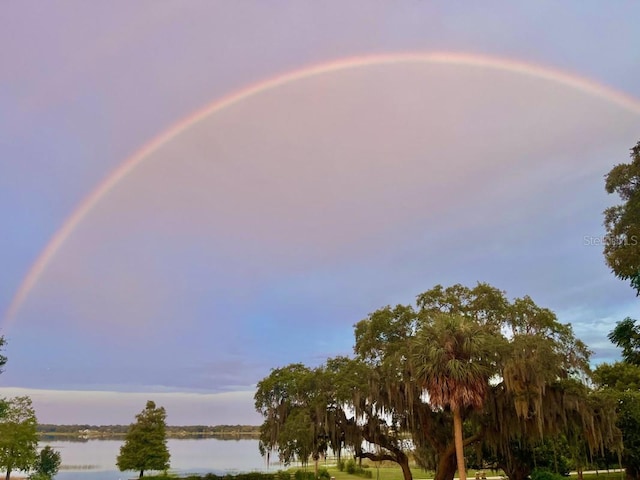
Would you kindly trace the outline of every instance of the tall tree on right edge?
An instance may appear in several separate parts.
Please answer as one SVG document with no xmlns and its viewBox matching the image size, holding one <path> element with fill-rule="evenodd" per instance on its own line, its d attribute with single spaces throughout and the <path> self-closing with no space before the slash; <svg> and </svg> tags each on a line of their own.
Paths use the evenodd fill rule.
<svg viewBox="0 0 640 480">
<path fill-rule="evenodd" d="M 597 366 L 594 377 L 602 395 L 612 398 L 618 418 L 617 424 L 621 431 L 623 446 L 621 458 L 627 480 L 640 480 L 640 346 L 636 343 L 627 342 L 628 336 L 637 339 L 640 334 L 640 325 L 636 325 L 634 320 L 627 318 L 621 322 L 618 322 L 615 328 L 609 335 L 609 339 L 618 346 L 623 348 L 623 360 L 611 364 L 603 363 Z"/>
<path fill-rule="evenodd" d="M 640 140 L 631 150 L 631 163 L 615 165 L 605 177 L 605 189 L 609 194 L 617 193 L 624 203 L 607 208 L 604 212 L 604 224 L 606 231 L 604 246 L 604 254 L 607 264 L 618 278 L 628 281 L 635 290 L 637 295 L 640 295 Z"/>
</svg>

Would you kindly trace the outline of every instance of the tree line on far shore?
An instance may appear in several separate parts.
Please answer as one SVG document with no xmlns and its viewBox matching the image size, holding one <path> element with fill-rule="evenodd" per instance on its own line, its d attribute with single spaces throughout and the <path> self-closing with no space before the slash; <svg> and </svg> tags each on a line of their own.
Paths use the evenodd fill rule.
<svg viewBox="0 0 640 480">
<path fill-rule="evenodd" d="M 169 438 L 179 438 L 184 436 L 213 437 L 241 436 L 249 438 L 258 436 L 260 427 L 253 425 L 217 425 L 213 426 L 199 425 L 185 425 L 183 426 L 166 426 L 166 433 Z M 101 437 L 122 436 L 126 434 L 131 425 L 100 425 L 78 424 L 59 425 L 55 424 L 38 424 L 37 431 L 40 434 L 49 435 L 72 436 L 97 436 Z"/>
</svg>

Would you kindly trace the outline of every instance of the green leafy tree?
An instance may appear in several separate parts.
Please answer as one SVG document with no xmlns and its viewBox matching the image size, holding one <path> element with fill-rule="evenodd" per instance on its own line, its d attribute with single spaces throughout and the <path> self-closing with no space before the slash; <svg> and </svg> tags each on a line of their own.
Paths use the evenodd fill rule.
<svg viewBox="0 0 640 480">
<path fill-rule="evenodd" d="M 310 459 L 314 460 L 317 475 L 320 456 L 326 453 L 331 441 L 328 426 L 328 410 L 331 403 L 331 394 L 322 368 L 310 369 L 301 364 L 292 364 L 285 367 L 274 369 L 269 376 L 259 382 L 254 398 L 256 410 L 264 416 L 265 420 L 260 429 L 260 438 L 259 447 L 261 454 L 269 460 L 271 452 L 276 452 L 281 462 L 288 465 L 296 459 L 306 465 Z"/>
<path fill-rule="evenodd" d="M 332 450 L 337 442 L 336 439 L 342 439 L 342 445 L 350 448 L 358 460 L 365 458 L 375 462 L 388 461 L 397 463 L 401 468 L 405 480 L 412 478 L 409 462 L 404 424 L 408 418 L 406 413 L 393 409 L 386 409 L 385 405 L 390 405 L 390 396 L 403 395 L 395 389 L 396 383 L 390 380 L 396 372 L 381 367 L 373 368 L 358 358 L 338 357 L 327 361 L 324 371 L 328 378 L 326 388 L 331 394 L 334 403 L 330 406 L 331 419 L 328 424 L 331 437 Z M 375 451 L 365 450 L 362 445 L 365 443 L 376 446 Z"/>
<path fill-rule="evenodd" d="M 416 307 L 410 305 L 386 306 L 372 313 L 355 325 L 355 358 L 338 357 L 313 370 L 298 363 L 275 371 L 260 383 L 255 399 L 257 410 L 266 418 L 262 428 L 261 447 L 263 454 L 275 449 L 283 459 L 307 456 L 328 446 L 339 454 L 341 448 L 350 447 L 357 458 L 395 461 L 401 466 L 405 480 L 412 480 L 408 459 L 415 447 L 422 465 L 436 468 L 436 480 L 453 480 L 457 464 L 454 409 L 458 409 L 463 431 L 462 447 L 483 448 L 513 480 L 525 480 L 532 470 L 531 452 L 547 438 L 566 437 L 569 448 L 586 445 L 590 450 L 615 444 L 615 415 L 589 391 L 589 350 L 574 336 L 570 325 L 560 323 L 550 310 L 539 307 L 528 297 L 508 301 L 502 292 L 485 283 L 472 288 L 456 285 L 446 288 L 438 286 L 418 296 Z M 364 449 L 364 444 L 375 445 L 369 452 Z"/>
<path fill-rule="evenodd" d="M 6 408 L 0 422 L 0 467 L 6 471 L 6 480 L 10 479 L 11 473 L 15 470 L 28 471 L 33 468 L 37 458 L 37 445 L 38 441 L 37 428 L 37 420 L 31 400 L 27 395 L 6 400 Z"/>
<path fill-rule="evenodd" d="M 368 389 L 355 391 L 361 392 L 354 399 L 360 410 L 367 413 L 371 421 L 366 433 L 378 441 L 368 441 L 377 445 L 384 443 L 388 452 L 402 468 L 405 480 L 410 480 L 412 475 L 408 464 L 406 446 L 399 440 L 410 434 L 418 452 L 419 463 L 427 468 L 436 468 L 436 480 L 447 480 L 453 478 L 456 468 L 455 447 L 450 412 L 433 408 L 424 398 L 422 385 L 413 373 L 410 352 L 415 333 L 420 328 L 420 315 L 411 305 L 383 306 L 355 325 L 355 351 L 357 358 L 368 367 Z M 478 439 L 473 436 L 464 440 L 466 444 Z M 380 428 L 372 428 L 377 417 Z"/>
<path fill-rule="evenodd" d="M 58 472 L 61 464 L 61 456 L 60 452 L 53 450 L 53 448 L 49 446 L 45 446 L 39 453 L 34 466 L 35 472 L 29 476 L 29 480 L 49 480 L 55 476 Z"/>
<path fill-rule="evenodd" d="M 640 141 L 631 150 L 631 163 L 615 165 L 606 176 L 605 183 L 605 189 L 609 194 L 617 193 L 624 203 L 607 208 L 604 212 L 604 223 L 606 230 L 604 253 L 607 264 L 618 278 L 629 281 L 631 285 L 640 296 Z"/>
<path fill-rule="evenodd" d="M 427 392 L 424 362 L 410 362 L 412 351 L 420 352 L 420 344 L 427 349 L 426 338 L 436 337 L 432 327 L 438 317 L 456 318 L 460 324 L 466 323 L 494 338 L 495 348 L 482 355 L 482 366 L 491 371 L 477 371 L 475 392 L 485 395 L 482 411 L 476 408 L 479 404 L 469 403 L 460 413 L 465 420 L 463 446 L 483 446 L 499 460 L 499 465 L 514 480 L 526 479 L 532 469 L 512 446 L 533 448 L 547 436 L 558 435 L 570 430 L 586 440 L 590 449 L 615 443 L 614 419 L 590 393 L 587 387 L 589 376 L 589 349 L 574 336 L 570 325 L 560 323 L 552 311 L 538 306 L 528 297 L 508 301 L 503 292 L 487 284 L 479 283 L 473 289 L 458 284 L 448 287 L 437 286 L 417 296 L 417 309 L 409 305 L 388 306 L 374 312 L 355 326 L 355 353 L 370 367 L 372 376 L 379 385 L 379 390 L 369 390 L 370 403 L 396 421 L 420 452 L 422 465 L 436 465 L 436 480 L 451 480 L 457 469 L 453 411 L 423 394 Z"/>
<path fill-rule="evenodd" d="M 1 354 L 0 355 L 0 373 L 2 373 L 4 365 L 5 365 L 7 361 L 7 357 Z M 6 345 L 6 341 L 4 337 L 0 335 L 0 350 L 2 350 Z"/>
<path fill-rule="evenodd" d="M 618 395 L 618 406 L 619 426 L 622 431 L 624 447 L 622 457 L 622 461 L 625 468 L 626 478 L 630 480 L 636 480 L 640 479 L 640 392 L 623 391 Z"/>
<path fill-rule="evenodd" d="M 263 415 L 265 420 L 261 427 L 260 448 L 261 454 L 269 459 L 271 453 L 276 452 L 283 463 L 288 464 L 296 458 L 304 464 L 311 458 L 315 461 L 317 475 L 317 460 L 330 448 L 340 457 L 343 448 L 348 447 L 354 452 L 356 458 L 367 458 L 374 461 L 394 461 L 400 465 L 406 478 L 410 479 L 409 458 L 403 450 L 404 441 L 397 418 L 391 418 L 378 412 L 371 399 L 381 399 L 384 394 L 383 381 L 374 375 L 362 361 L 345 357 L 327 359 L 326 365 L 312 369 L 298 363 L 272 370 L 269 376 L 259 382 L 255 397 L 257 411 Z M 364 442 L 377 445 L 376 453 L 365 451 L 362 447 Z"/>
<path fill-rule="evenodd" d="M 640 365 L 626 360 L 610 364 L 604 363 L 598 366 L 594 374 L 594 378 L 597 384 L 602 390 L 602 394 L 609 397 L 615 402 L 615 406 L 618 416 L 618 425 L 622 433 L 622 439 L 624 447 L 622 453 L 622 462 L 626 471 L 626 477 L 630 480 L 640 480 Z M 617 325 L 608 337 L 619 346 L 622 345 L 615 339 L 630 326 L 626 320 Z M 636 356 L 629 357 L 622 354 L 635 362 Z"/>
<path fill-rule="evenodd" d="M 131 424 L 117 458 L 117 465 L 120 471 L 130 470 L 139 471 L 142 479 L 145 470 L 154 470 L 158 471 L 167 470 L 170 465 L 170 456 L 167 445 L 166 432 L 166 413 L 164 407 L 157 407 L 154 401 L 147 401 L 145 409 L 136 416 L 136 422 Z"/>
<path fill-rule="evenodd" d="M 533 451 L 548 438 L 566 437 L 570 448 L 576 451 L 576 458 L 580 458 L 579 452 L 586 446 L 589 452 L 601 451 L 606 446 L 617 446 L 615 415 L 606 402 L 594 395 L 590 387 L 590 352 L 584 343 L 575 337 L 570 324 L 561 324 L 551 310 L 537 306 L 529 297 L 513 300 L 500 328 L 508 342 L 508 347 L 499 364 L 495 377 L 501 381 L 493 385 L 491 399 L 485 410 L 483 443 L 498 456 L 500 466 L 512 480 L 524 480 L 532 472 L 531 456 L 525 452 Z"/>
<path fill-rule="evenodd" d="M 4 417 L 5 412 L 8 407 L 8 402 L 3 399 L 0 399 L 0 420 Z M 0 373 L 2 373 L 2 369 L 7 361 L 7 357 L 0 353 Z M 6 344 L 6 341 L 4 337 L 0 335 L 0 350 L 2 350 Z"/>
<path fill-rule="evenodd" d="M 635 320 L 628 317 L 617 323 L 613 331 L 610 332 L 608 336 L 609 340 L 617 346 L 623 349 L 622 356 L 625 362 L 629 364 L 640 365 L 640 327 L 636 325 Z"/>
<path fill-rule="evenodd" d="M 598 365 L 594 373 L 594 379 L 599 387 L 608 391 L 621 392 L 636 392 L 640 391 L 640 365 L 631 364 L 626 362 L 616 362 L 612 364 L 604 363 Z"/>
</svg>

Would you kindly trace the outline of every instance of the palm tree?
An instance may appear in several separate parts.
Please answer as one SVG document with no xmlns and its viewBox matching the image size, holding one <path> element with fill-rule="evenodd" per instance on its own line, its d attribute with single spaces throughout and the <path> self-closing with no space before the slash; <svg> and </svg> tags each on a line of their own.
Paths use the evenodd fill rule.
<svg viewBox="0 0 640 480">
<path fill-rule="evenodd" d="M 462 423 L 465 408 L 482 409 L 489 387 L 489 379 L 495 370 L 491 368 L 497 353 L 497 340 L 503 339 L 500 334 L 492 335 L 488 328 L 467 317 L 445 313 L 436 313 L 425 320 L 416 335 L 412 356 L 413 366 L 416 378 L 426 391 L 433 406 L 440 408 L 449 408 L 453 415 L 456 456 L 460 480 L 467 480 L 464 460 Z"/>
</svg>

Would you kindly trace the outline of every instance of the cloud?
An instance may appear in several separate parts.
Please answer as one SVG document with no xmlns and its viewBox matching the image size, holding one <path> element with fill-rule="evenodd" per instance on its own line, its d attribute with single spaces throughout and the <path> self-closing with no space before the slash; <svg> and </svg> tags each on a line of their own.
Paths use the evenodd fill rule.
<svg viewBox="0 0 640 480">
<path fill-rule="evenodd" d="M 10 384 L 58 389 L 118 385 L 127 390 L 162 385 L 170 389 L 198 388 L 218 392 L 256 383 L 270 368 L 292 362 L 318 363 L 318 356 L 348 353 L 352 344 L 352 325 L 375 309 L 392 302 L 410 303 L 416 294 L 437 284 L 490 282 L 513 296 L 531 295 L 538 304 L 558 310 L 578 304 L 585 314 L 574 322 L 584 324 L 613 315 L 608 298 L 626 299 L 623 286 L 606 272 L 598 249 L 581 245 L 584 235 L 597 235 L 601 228 L 601 211 L 608 200 L 602 188 L 602 176 L 615 162 L 624 161 L 640 125 L 640 118 L 616 106 L 555 83 L 480 68 L 425 65 L 362 68 L 309 79 L 264 93 L 199 123 L 161 149 L 111 191 L 65 243 L 26 303 L 10 339 L 10 368 L 3 376 Z"/>
<path fill-rule="evenodd" d="M 167 412 L 167 424 L 172 425 L 259 425 L 263 420 L 253 409 L 253 391 L 239 391 L 214 394 L 191 392 L 168 392 L 162 387 L 159 391 L 137 392 L 32 389 L 15 387 L 1 387 L 0 396 L 7 397 L 27 395 L 31 396 L 39 423 L 104 425 L 133 423 L 135 415 L 143 409 L 147 400 L 154 400 L 157 405 L 165 408 Z"/>
</svg>

